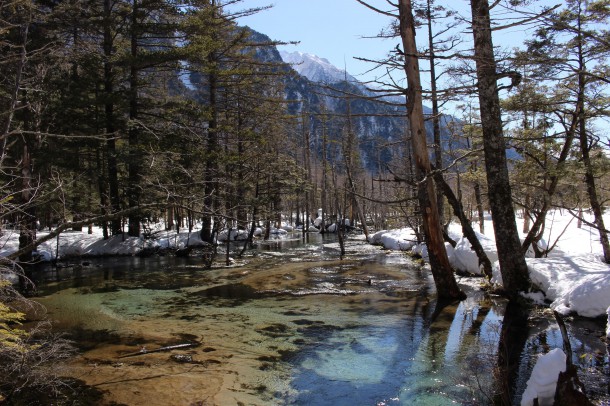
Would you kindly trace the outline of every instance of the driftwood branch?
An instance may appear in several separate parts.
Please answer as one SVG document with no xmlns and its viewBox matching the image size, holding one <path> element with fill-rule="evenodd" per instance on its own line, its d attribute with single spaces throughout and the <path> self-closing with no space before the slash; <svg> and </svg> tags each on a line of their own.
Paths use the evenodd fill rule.
<svg viewBox="0 0 610 406">
<path fill-rule="evenodd" d="M 184 343 L 162 347 L 155 349 L 149 350 L 144 347 L 139 351 L 119 356 L 118 358 L 124 358 L 144 355 L 147 354 L 161 352 L 171 351 L 176 349 L 180 349 L 193 347 L 199 345 L 199 343 Z"/>
</svg>

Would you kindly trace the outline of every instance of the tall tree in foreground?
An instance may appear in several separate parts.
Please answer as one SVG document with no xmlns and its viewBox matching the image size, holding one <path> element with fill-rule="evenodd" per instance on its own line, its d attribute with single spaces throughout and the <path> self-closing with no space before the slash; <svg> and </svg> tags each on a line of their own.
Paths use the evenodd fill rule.
<svg viewBox="0 0 610 406">
<path fill-rule="evenodd" d="M 418 183 L 418 197 L 421 214 L 423 218 L 423 227 L 432 271 L 439 298 L 461 299 L 465 297 L 464 293 L 460 291 L 456 281 L 446 253 L 438 211 L 434 181 L 431 175 L 431 169 L 426 142 L 426 130 L 424 124 L 421 83 L 420 84 L 419 66 L 415 41 L 415 28 L 411 0 L 400 0 L 398 4 L 399 14 L 399 27 L 404 49 L 404 68 L 407 78 L 408 85 L 407 94 L 407 111 L 411 132 L 411 141 L 414 154 L 416 171 L 416 179 Z"/>
<path fill-rule="evenodd" d="M 512 201 L 512 197 L 506 158 L 506 146 L 503 134 L 497 79 L 496 65 L 493 47 L 489 5 L 487 0 L 471 0 L 472 18 L 472 28 L 474 39 L 474 50 L 478 83 L 477 82 L 482 125 L 483 141 L 489 201 L 493 219 L 496 242 L 504 287 L 509 296 L 516 296 L 519 291 L 526 291 L 530 284 L 528 270 L 520 243 Z"/>
</svg>

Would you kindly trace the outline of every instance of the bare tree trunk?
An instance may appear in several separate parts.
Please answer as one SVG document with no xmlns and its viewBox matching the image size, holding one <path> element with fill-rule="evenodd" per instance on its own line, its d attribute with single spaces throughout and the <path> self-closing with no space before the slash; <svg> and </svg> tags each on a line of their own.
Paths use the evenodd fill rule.
<svg viewBox="0 0 610 406">
<path fill-rule="evenodd" d="M 25 137 L 29 136 L 22 136 L 23 141 L 21 160 L 21 190 L 20 194 L 21 200 L 21 209 L 19 225 L 20 234 L 19 235 L 19 250 L 33 243 L 36 239 L 36 218 L 35 207 L 31 200 L 34 196 L 34 189 L 32 171 L 32 142 Z M 19 260 L 23 263 L 27 263 L 33 261 L 32 252 L 30 251 L 20 256 Z"/>
<path fill-rule="evenodd" d="M 435 175 L 435 179 L 440 190 L 442 190 L 453 210 L 455 216 L 457 216 L 460 222 L 464 236 L 468 239 L 479 260 L 479 264 L 483 266 L 483 273 L 488 278 L 492 278 L 492 265 L 474 231 L 469 220 L 466 216 L 460 201 L 456 197 L 451 188 L 445 181 L 438 171 Z"/>
<path fill-rule="evenodd" d="M 488 195 L 493 221 L 499 260 L 501 268 L 504 287 L 509 296 L 517 296 L 519 291 L 527 291 L 530 285 L 528 270 L 521 247 L 512 204 L 512 196 L 509 180 L 506 156 L 506 147 L 503 135 L 500 106 L 497 83 L 496 65 L 493 50 L 489 5 L 487 0 L 471 0 L 472 17 L 473 21 L 472 25 L 474 40 L 474 47 L 483 135 L 483 145 L 488 186 Z"/>
<path fill-rule="evenodd" d="M 207 132 L 207 152 L 205 170 L 204 205 L 205 212 L 203 217 L 201 233 L 201 239 L 212 244 L 212 213 L 214 212 L 216 204 L 217 184 L 215 180 L 218 167 L 217 158 L 216 154 L 218 149 L 217 95 L 218 77 L 213 67 L 211 73 L 208 75 L 209 79 L 209 107 L 211 110 L 211 119 L 209 120 Z M 212 65 L 216 63 L 216 59 L 215 55 L 211 55 L 208 59 Z"/>
<path fill-rule="evenodd" d="M 139 143 L 140 130 L 138 121 L 139 117 L 138 94 L 139 82 L 138 84 L 139 69 L 137 65 L 138 49 L 138 40 L 139 24 L 138 20 L 139 8 L 137 0 L 133 0 L 131 20 L 131 56 L 132 60 L 129 81 L 130 86 L 129 93 L 129 114 L 130 124 L 128 132 L 129 146 L 128 181 L 127 191 L 128 205 L 130 209 L 137 207 L 140 203 L 140 167 L 141 155 Z M 139 211 L 134 211 L 129 215 L 128 226 L 128 235 L 135 237 L 140 236 L 140 227 L 141 215 Z"/>
<path fill-rule="evenodd" d="M 526 193 L 525 200 L 525 206 L 526 206 L 523 210 L 523 220 L 524 218 L 523 230 L 522 228 L 523 233 L 528 233 L 530 230 L 530 211 L 529 209 L 531 205 L 531 196 L 528 189 Z"/>
<path fill-rule="evenodd" d="M 481 187 L 477 180 L 474 184 L 474 191 L 477 210 L 478 216 L 479 225 L 479 229 L 480 233 L 484 234 L 485 230 L 484 223 L 484 213 L 483 204 L 482 200 Z"/>
<path fill-rule="evenodd" d="M 353 179 L 352 168 L 353 161 L 352 158 L 354 145 L 354 135 L 351 120 L 351 98 L 348 97 L 347 102 L 347 144 L 343 153 L 345 161 L 345 165 L 351 196 L 351 200 L 356 208 L 359 220 L 360 220 L 365 237 L 368 239 L 369 233 L 364 214 L 356 197 L 356 187 Z"/>
<path fill-rule="evenodd" d="M 423 220 L 423 225 L 429 256 L 430 263 L 439 298 L 464 299 L 465 295 L 459 288 L 453 274 L 445 249 L 441 225 L 439 220 L 434 181 L 430 175 L 431 167 L 427 150 L 422 101 L 422 96 L 419 72 L 419 67 L 415 42 L 415 29 L 411 0 L 400 0 L 398 4 L 400 23 L 400 32 L 403 44 L 405 56 L 405 71 L 408 83 L 407 96 L 407 110 L 411 131 L 411 138 L 416 164 L 416 175 L 419 186 L 418 191 L 419 202 Z"/>
<path fill-rule="evenodd" d="M 322 207 L 320 231 L 322 233 L 326 232 L 325 216 L 327 215 L 328 206 L 327 201 L 327 179 L 328 175 L 327 160 L 327 144 L 326 123 L 326 119 L 324 115 L 323 119 L 322 130 L 322 178 L 321 199 Z"/>
<path fill-rule="evenodd" d="M 98 175 L 98 191 L 100 198 L 100 213 L 102 216 L 108 214 L 107 209 L 107 195 L 105 169 L 103 162 L 104 157 L 100 156 L 101 151 L 98 147 L 96 157 L 97 157 Z M 103 220 L 102 225 L 102 231 L 104 240 L 108 239 L 109 235 L 108 230 L 108 222 Z"/>
<path fill-rule="evenodd" d="M 255 187 L 255 197 L 252 209 L 252 213 L 251 224 L 248 236 L 241 251 L 239 255 L 241 257 L 245 252 L 248 247 L 253 248 L 253 239 L 256 228 L 258 207 L 256 202 L 259 196 L 259 183 L 257 179 Z"/>
<path fill-rule="evenodd" d="M 103 38 L 104 58 L 104 82 L 105 104 L 105 116 L 107 140 L 106 143 L 106 150 L 110 204 L 112 212 L 116 212 L 120 211 L 120 201 L 117 162 L 115 117 L 114 110 L 114 75 L 113 50 L 114 46 L 113 35 L 111 27 L 112 13 L 112 0 L 104 0 L 104 34 Z M 111 223 L 111 235 L 119 235 L 122 231 L 121 218 L 112 218 Z"/>
<path fill-rule="evenodd" d="M 308 182 L 313 185 L 312 178 L 311 167 L 310 144 L 310 135 L 309 128 L 305 125 L 309 122 L 305 121 L 305 116 L 303 116 L 303 121 L 304 143 L 305 163 L 307 174 Z M 303 230 L 303 238 L 305 235 L 305 233 L 309 231 L 310 224 L 310 197 L 309 188 L 307 188 L 305 192 L 305 214 L 303 219 L 304 223 Z"/>
<path fill-rule="evenodd" d="M 332 173 L 331 173 L 333 184 L 334 193 L 336 209 L 336 216 L 335 214 L 336 223 L 335 223 L 338 240 L 340 248 L 340 260 L 345 256 L 345 247 L 343 235 L 344 212 L 341 208 L 339 196 L 339 190 L 337 186 L 336 173 L 333 165 L 331 168 Z"/>
<path fill-rule="evenodd" d="M 428 28 L 428 43 L 430 55 L 429 57 L 430 65 L 431 94 L 432 110 L 433 135 L 434 145 L 434 165 L 439 170 L 443 168 L 440 122 L 440 116 L 438 102 L 438 98 L 436 74 L 436 61 L 432 23 L 432 0 L 427 0 L 426 9 L 426 13 Z M 437 204 L 440 223 L 444 225 L 444 200 L 442 188 L 437 188 Z"/>
</svg>

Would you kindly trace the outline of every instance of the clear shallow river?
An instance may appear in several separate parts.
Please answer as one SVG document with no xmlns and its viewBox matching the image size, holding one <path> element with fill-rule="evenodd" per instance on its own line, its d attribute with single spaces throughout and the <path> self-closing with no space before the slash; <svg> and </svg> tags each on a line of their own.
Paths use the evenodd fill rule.
<svg viewBox="0 0 610 406">
<path fill-rule="evenodd" d="M 104 395 L 97 404 L 158 405 L 407 405 L 489 404 L 498 384 L 493 378 L 498 365 L 498 346 L 506 303 L 500 298 L 489 297 L 473 288 L 477 279 L 462 279 L 469 298 L 461 303 L 437 304 L 430 274 L 401 253 L 384 252 L 361 241 L 349 241 L 346 259 L 338 259 L 338 244 L 315 233 L 305 245 L 301 240 L 262 243 L 257 250 L 230 266 L 203 270 L 200 259 L 165 257 L 92 260 L 89 265 L 38 273 L 39 301 L 45 305 L 58 330 L 68 331 L 82 351 L 71 367 L 71 374 Z M 575 360 L 582 366 L 583 380 L 598 402 L 608 401 L 608 358 L 605 346 L 598 337 L 604 327 L 600 321 L 577 320 L 570 324 Z M 533 355 L 561 345 L 561 336 L 553 320 L 541 311 L 534 312 L 530 320 L 515 380 L 517 401 L 533 366 Z M 166 352 L 142 352 L 182 342 L 197 345 Z M 82 404 L 91 404 L 93 400 L 82 399 Z"/>
</svg>

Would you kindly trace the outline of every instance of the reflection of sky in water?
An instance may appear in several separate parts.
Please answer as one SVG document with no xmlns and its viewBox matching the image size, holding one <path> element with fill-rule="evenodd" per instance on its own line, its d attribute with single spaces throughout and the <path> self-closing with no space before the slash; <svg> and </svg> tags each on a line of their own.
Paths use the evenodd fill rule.
<svg viewBox="0 0 610 406">
<path fill-rule="evenodd" d="M 371 316 L 361 319 L 364 327 L 335 332 L 325 339 L 322 348 L 302 349 L 300 357 L 292 361 L 295 365 L 292 384 L 299 392 L 294 400 L 294 404 L 331 404 L 336 405 L 367 404 L 401 404 L 446 405 L 456 401 L 461 404 L 472 398 L 472 388 L 465 385 L 472 372 L 465 367 L 467 361 L 481 351 L 485 335 L 496 331 L 498 316 L 492 311 L 486 310 L 483 320 L 477 320 L 477 309 L 468 309 L 463 305 L 445 307 L 426 330 L 424 321 L 430 306 L 414 304 L 417 309 L 409 318 L 405 315 L 383 316 Z M 472 330 L 473 322 L 480 322 L 480 329 Z M 489 378 L 492 371 L 488 370 L 483 373 Z M 482 384 L 491 384 L 488 378 Z"/>
</svg>

